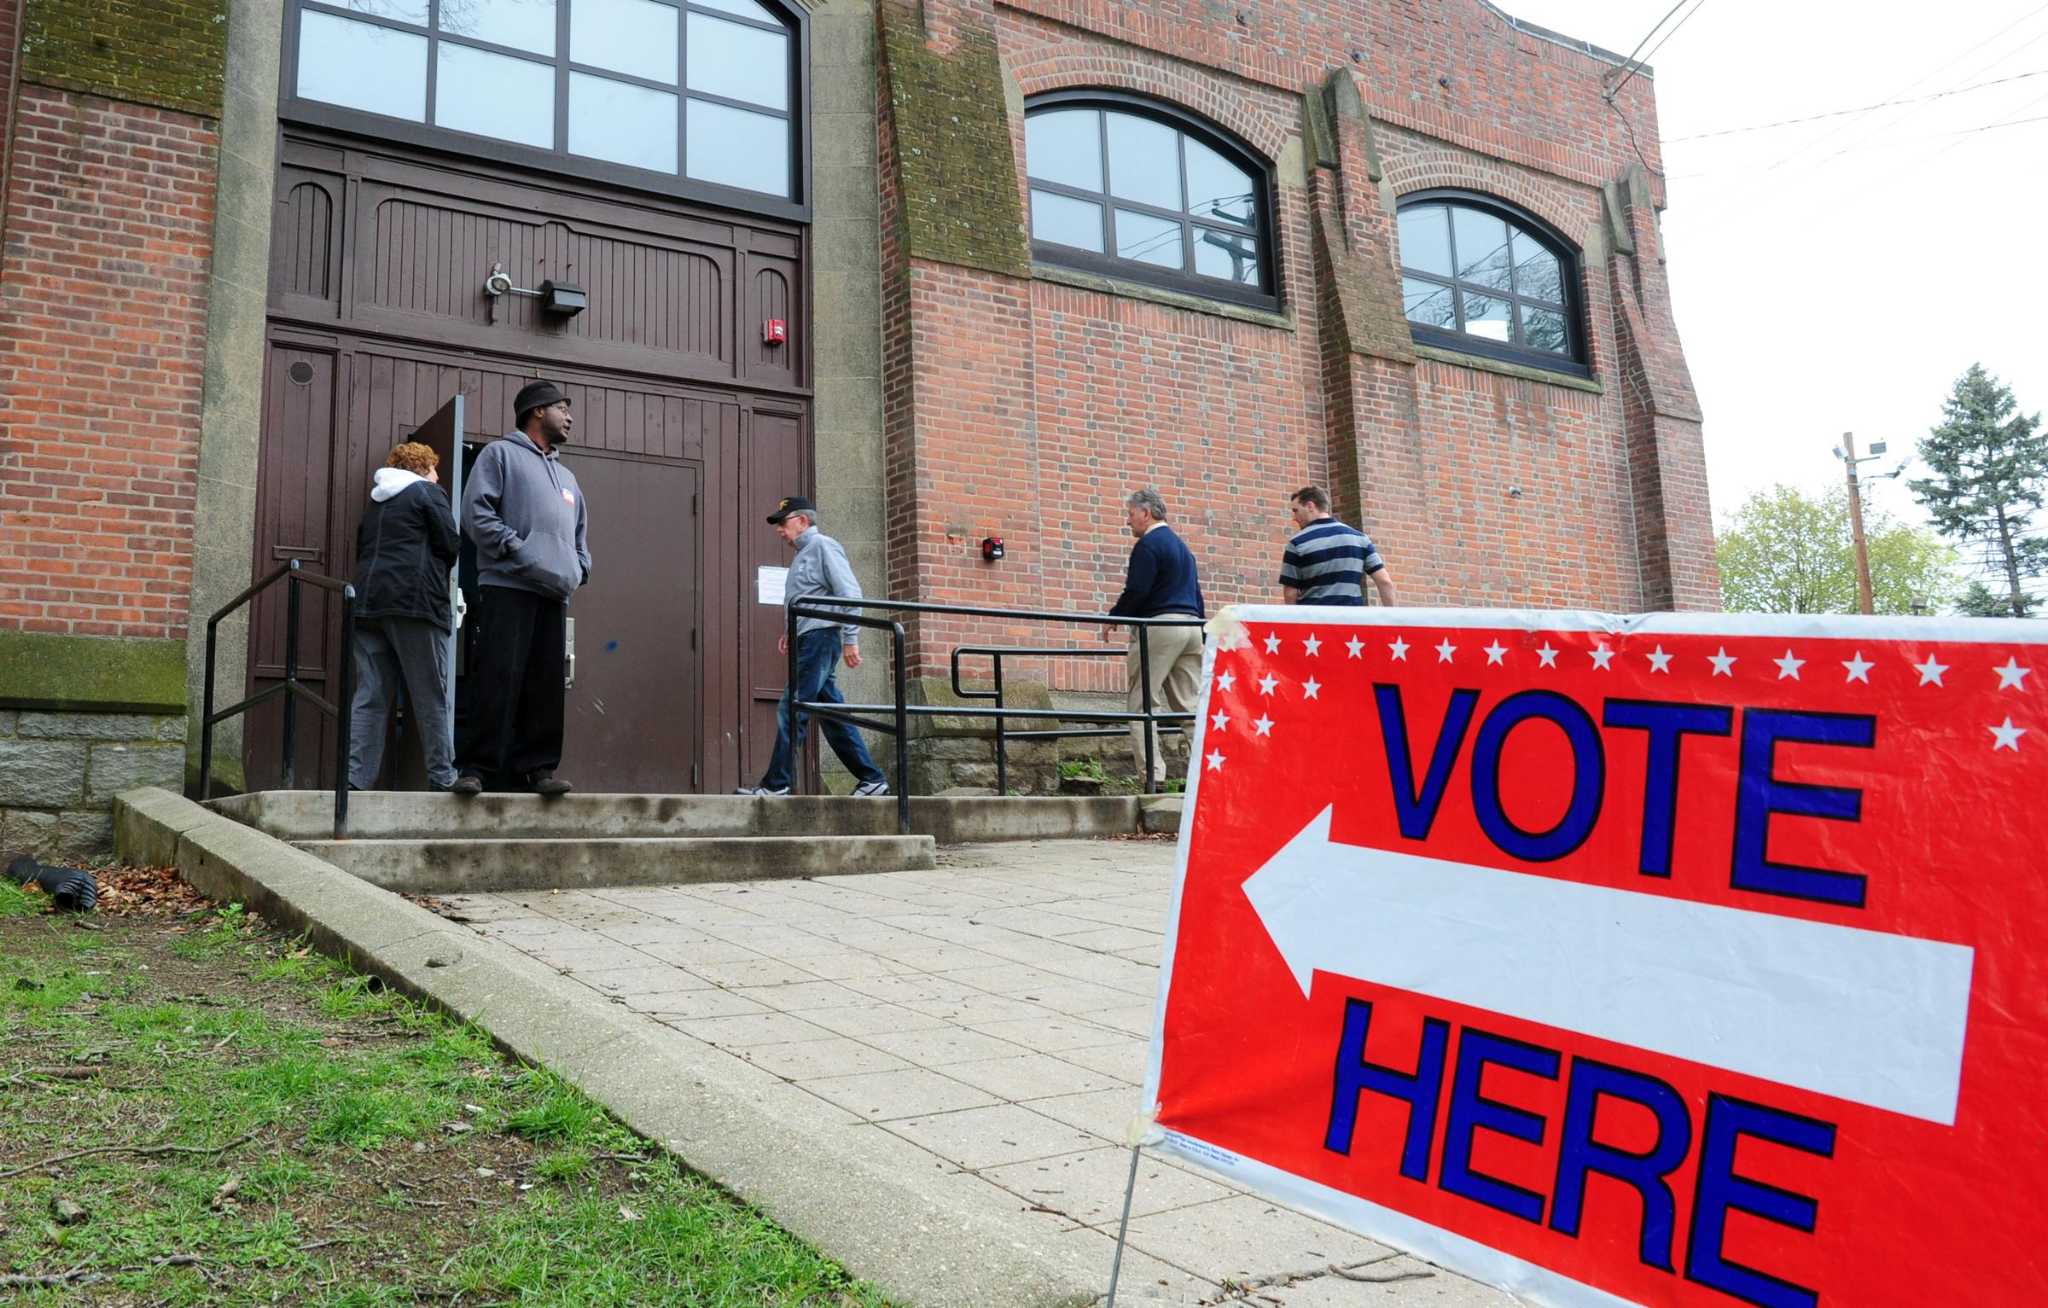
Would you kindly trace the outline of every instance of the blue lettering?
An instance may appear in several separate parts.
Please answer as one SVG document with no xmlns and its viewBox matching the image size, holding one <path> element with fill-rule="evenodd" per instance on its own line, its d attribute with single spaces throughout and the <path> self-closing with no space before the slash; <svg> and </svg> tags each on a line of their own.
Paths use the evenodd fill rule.
<svg viewBox="0 0 2048 1308">
<path fill-rule="evenodd" d="M 1543 1142 L 1545 1122 L 1541 1116 L 1484 1098 L 1479 1089 L 1485 1065 L 1496 1064 L 1548 1079 L 1556 1079 L 1561 1059 L 1557 1051 L 1533 1046 L 1468 1027 L 1461 1032 L 1438 1181 L 1441 1188 L 1536 1224 L 1542 1221 L 1543 1197 L 1534 1192 L 1473 1170 L 1470 1163 L 1473 1136 L 1481 1128 L 1539 1145 Z"/>
<path fill-rule="evenodd" d="M 1688 1279 L 1762 1308 L 1814 1308 L 1818 1292 L 1727 1259 L 1722 1252 L 1727 1213 L 1734 1209 L 1810 1235 L 1815 1228 L 1818 1206 L 1814 1199 L 1736 1175 L 1733 1169 L 1738 1137 L 1749 1136 L 1827 1158 L 1833 1155 L 1836 1128 L 1832 1124 L 1716 1094 L 1709 1096 L 1690 1228 L 1685 1273 Z"/>
<path fill-rule="evenodd" d="M 1366 1061 L 1365 1052 L 1373 1004 L 1347 997 L 1340 1046 L 1335 1066 L 1333 1095 L 1324 1148 L 1348 1156 L 1351 1150 L 1361 1093 L 1370 1090 L 1409 1104 L 1409 1117 L 1400 1170 L 1402 1175 L 1419 1182 L 1427 1179 L 1428 1156 L 1434 1132 L 1449 1030 L 1447 1022 L 1435 1018 L 1425 1019 L 1415 1074 L 1404 1074 Z"/>
<path fill-rule="evenodd" d="M 1639 869 L 1644 875 L 1671 877 L 1682 737 L 1687 734 L 1729 736 L 1734 712 L 1729 707 L 1662 703 L 1651 701 L 1609 700 L 1604 708 L 1603 721 L 1606 726 L 1646 730 L 1649 735 Z"/>
<path fill-rule="evenodd" d="M 1403 836 L 1412 840 L 1426 839 L 1435 819 L 1453 767 L 1468 730 L 1478 696 L 1475 690 L 1463 689 L 1454 691 L 1436 742 L 1424 783 L 1418 790 L 1414 782 L 1410 746 L 1399 686 L 1375 683 L 1375 694 L 1399 828 Z"/>
<path fill-rule="evenodd" d="M 1563 695 L 1548 691 L 1525 691 L 1507 697 L 1488 714 L 1475 738 L 1471 783 L 1477 819 L 1493 844 L 1512 856 L 1533 862 L 1554 861 L 1571 853 L 1588 838 L 1599 816 L 1604 788 L 1604 751 L 1596 725 L 1582 707 Z M 1498 792 L 1501 757 L 1509 732 L 1529 718 L 1542 718 L 1562 728 L 1570 744 L 1574 761 L 1571 798 L 1564 816 L 1547 832 L 1526 832 L 1505 815 Z"/>
<path fill-rule="evenodd" d="M 1865 904 L 1866 878 L 1859 874 L 1774 862 L 1768 859 L 1769 827 L 1773 815 L 1803 816 L 1860 822 L 1863 792 L 1855 789 L 1779 781 L 1774 776 L 1776 744 L 1785 741 L 1863 748 L 1874 746 L 1875 720 L 1872 716 L 1750 709 L 1744 714 L 1730 885 L 1739 889 L 1860 908 Z"/>
<path fill-rule="evenodd" d="M 1639 1229 L 1639 1257 L 1642 1263 L 1671 1273 L 1676 1200 L 1665 1178 L 1684 1161 L 1690 1148 L 1692 1135 L 1688 1111 L 1678 1092 L 1659 1078 L 1576 1057 L 1571 1068 L 1550 1226 L 1558 1232 L 1576 1239 L 1580 1231 L 1588 1174 L 1598 1171 L 1635 1189 L 1642 1200 L 1642 1219 Z M 1657 1138 L 1650 1150 L 1639 1154 L 1595 1142 L 1593 1134 L 1599 1101 L 1603 1096 L 1630 1101 L 1651 1110 L 1657 1121 Z"/>
</svg>

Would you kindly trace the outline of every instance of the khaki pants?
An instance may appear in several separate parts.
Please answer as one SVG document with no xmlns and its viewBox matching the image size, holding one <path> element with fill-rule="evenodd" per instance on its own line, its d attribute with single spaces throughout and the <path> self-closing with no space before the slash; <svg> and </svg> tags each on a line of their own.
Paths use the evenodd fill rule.
<svg viewBox="0 0 2048 1308">
<path fill-rule="evenodd" d="M 1149 628 L 1145 639 L 1151 680 L 1151 706 L 1154 712 L 1167 711 L 1184 712 L 1192 710 L 1197 699 L 1203 646 L 1201 625 Z M 1127 658 L 1128 708 L 1132 713 L 1145 711 L 1143 673 L 1141 666 L 1137 628 L 1131 630 Z M 1146 724 L 1133 722 L 1130 729 L 1136 774 L 1142 776 L 1145 770 Z M 1165 780 L 1165 760 L 1154 728 L 1152 782 L 1156 786 Z"/>
</svg>

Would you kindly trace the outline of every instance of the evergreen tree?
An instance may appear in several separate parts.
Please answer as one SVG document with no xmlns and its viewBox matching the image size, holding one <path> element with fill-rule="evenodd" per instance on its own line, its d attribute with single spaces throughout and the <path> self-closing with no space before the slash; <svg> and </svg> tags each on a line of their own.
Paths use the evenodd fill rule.
<svg viewBox="0 0 2048 1308">
<path fill-rule="evenodd" d="M 2029 531 L 2048 490 L 2048 432 L 2040 431 L 2040 415 L 2020 415 L 2012 391 L 1973 363 L 1943 405 L 1944 418 L 1919 445 L 1919 456 L 1934 475 L 1908 483 L 1942 535 L 1979 548 L 1983 568 L 1996 582 L 1978 603 L 2012 616 L 2028 616 L 2040 601 L 2025 586 L 2048 568 L 2048 537 Z"/>
</svg>

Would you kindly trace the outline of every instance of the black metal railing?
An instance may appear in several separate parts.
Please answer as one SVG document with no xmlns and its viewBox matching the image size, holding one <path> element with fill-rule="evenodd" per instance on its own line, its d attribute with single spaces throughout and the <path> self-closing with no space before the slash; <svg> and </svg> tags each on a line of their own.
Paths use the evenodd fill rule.
<svg viewBox="0 0 2048 1308">
<path fill-rule="evenodd" d="M 296 789 L 297 703 L 302 698 L 337 723 L 334 837 L 341 840 L 347 836 L 348 804 L 348 763 L 352 725 L 353 677 L 353 641 L 357 595 L 353 585 L 303 570 L 300 560 L 294 558 L 243 591 L 209 618 L 207 624 L 200 767 L 200 798 L 207 801 L 211 793 L 214 725 L 282 696 L 282 782 L 284 790 Z M 214 710 L 218 626 L 224 619 L 281 580 L 287 584 L 285 680 L 219 711 Z M 340 595 L 342 608 L 341 644 L 338 657 L 339 693 L 332 704 L 298 680 L 301 619 L 301 587 L 311 585 Z"/>
<path fill-rule="evenodd" d="M 908 736 L 911 717 L 974 717 L 992 719 L 996 729 L 999 795 L 1008 791 L 1005 740 L 1114 735 L 1137 723 L 1170 729 L 1193 721 L 1193 712 L 1160 711 L 1151 698 L 1149 631 L 1159 627 L 1200 627 L 1203 620 L 1189 616 L 1139 618 L 1029 610 L 1014 610 L 888 599 L 819 599 L 792 601 L 786 612 L 787 688 L 792 699 L 799 683 L 797 621 L 806 617 L 890 633 L 894 704 L 861 704 L 795 700 L 788 711 L 811 719 L 839 721 L 892 735 L 894 742 L 899 831 L 910 833 Z M 1002 654 L 1081 657 L 1127 657 L 1128 649 L 960 647 L 952 656 L 953 689 L 964 699 L 993 698 L 997 703 L 985 709 L 968 705 L 911 705 L 907 703 L 906 633 L 902 622 L 863 611 L 876 609 L 894 613 L 905 612 L 1092 627 L 1130 626 L 1136 634 L 1140 669 L 1141 705 L 1138 711 L 1077 708 L 1013 709 L 1002 700 L 1000 661 Z M 959 681 L 959 657 L 968 653 L 995 653 L 998 657 L 995 691 L 963 693 Z M 1157 744 L 1155 729 L 1144 731 L 1144 790 L 1152 793 Z M 1090 728 L 1057 727 L 1021 732 L 1006 729 L 1011 720 L 1106 724 Z M 792 766 L 793 784 L 801 770 Z"/>
</svg>

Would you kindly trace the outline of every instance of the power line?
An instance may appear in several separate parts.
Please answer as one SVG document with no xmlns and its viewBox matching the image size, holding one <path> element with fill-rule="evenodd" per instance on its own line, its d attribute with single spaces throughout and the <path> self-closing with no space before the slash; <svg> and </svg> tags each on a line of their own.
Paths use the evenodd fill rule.
<svg viewBox="0 0 2048 1308">
<path fill-rule="evenodd" d="M 1643 57 L 1642 66 L 1647 66 L 1649 62 L 1673 36 L 1687 24 L 1703 7 L 1706 0 L 1701 0 L 1666 33 Z"/>
<path fill-rule="evenodd" d="M 1933 79 L 2015 28 L 2048 11 L 2048 1 L 2040 5 L 1899 88 L 1885 99 L 1898 99 Z M 1825 143 L 1837 134 L 1847 124 L 1838 124 L 1835 128 L 1797 147 L 1771 164 L 1766 171 L 1774 171 L 1809 151 Z"/>
<path fill-rule="evenodd" d="M 1614 98 L 1643 65 L 1636 64 L 1636 57 L 1657 33 L 1689 0 L 1679 0 L 1645 35 L 1628 57 L 1623 62 L 1622 67 L 1627 73 L 1612 91 L 1606 92 L 1606 97 L 1611 104 Z"/>
<path fill-rule="evenodd" d="M 2048 75 L 2048 69 L 2038 69 L 1922 96 L 1888 100 L 1853 108 L 1833 110 L 1799 117 L 1752 125 L 1690 134 L 1685 136 L 1666 138 L 1665 145 L 1744 134 L 1871 112 L 1880 109 L 1941 99 L 2014 82 Z"/>
</svg>

